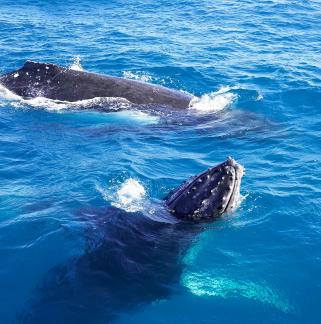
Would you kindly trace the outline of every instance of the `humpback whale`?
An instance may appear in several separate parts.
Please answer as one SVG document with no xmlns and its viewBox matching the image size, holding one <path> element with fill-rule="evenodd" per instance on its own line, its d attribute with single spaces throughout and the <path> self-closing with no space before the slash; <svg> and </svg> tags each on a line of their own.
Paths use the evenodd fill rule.
<svg viewBox="0 0 321 324">
<path fill-rule="evenodd" d="M 187 250 L 204 228 L 204 224 L 235 208 L 240 194 L 240 185 L 243 174 L 243 167 L 230 158 L 225 162 L 207 170 L 185 182 L 179 187 L 168 194 L 163 203 L 173 221 L 161 217 L 157 220 L 149 218 L 141 212 L 128 212 L 111 206 L 103 210 L 95 210 L 81 211 L 79 218 L 89 225 L 85 233 L 86 241 L 85 253 L 80 256 L 75 256 L 65 263 L 50 270 L 31 298 L 25 310 L 18 317 L 18 322 L 38 324 L 43 323 L 109 323 L 123 313 L 134 311 L 149 303 L 168 298 L 172 293 L 178 293 L 183 288 L 178 284 L 184 268 L 182 259 Z M 164 209 L 157 208 L 158 212 L 165 213 Z"/>
<path fill-rule="evenodd" d="M 49 99 L 72 102 L 100 97 L 124 98 L 133 104 L 142 105 L 157 105 L 170 107 L 180 109 L 188 108 L 193 97 L 192 95 L 183 92 L 144 82 L 105 75 L 70 69 L 51 64 L 27 61 L 22 68 L 4 75 L 0 76 L 0 83 L 14 93 L 24 98 L 44 97 Z"/>
</svg>

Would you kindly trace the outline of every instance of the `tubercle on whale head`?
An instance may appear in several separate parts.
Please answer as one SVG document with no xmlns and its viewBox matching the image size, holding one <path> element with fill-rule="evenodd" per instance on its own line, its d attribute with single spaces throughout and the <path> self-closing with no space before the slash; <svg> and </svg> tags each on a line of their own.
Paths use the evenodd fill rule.
<svg viewBox="0 0 321 324">
<path fill-rule="evenodd" d="M 226 161 L 199 174 L 170 193 L 165 199 L 169 211 L 176 217 L 182 219 L 196 221 L 208 220 L 216 218 L 236 208 L 238 204 L 240 195 L 240 188 L 241 180 L 244 174 L 244 168 L 229 156 Z"/>
</svg>

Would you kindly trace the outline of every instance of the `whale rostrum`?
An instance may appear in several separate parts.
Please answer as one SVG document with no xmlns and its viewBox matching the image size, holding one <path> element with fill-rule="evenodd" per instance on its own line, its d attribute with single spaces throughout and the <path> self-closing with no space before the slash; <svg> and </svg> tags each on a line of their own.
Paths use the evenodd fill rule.
<svg viewBox="0 0 321 324">
<path fill-rule="evenodd" d="M 232 158 L 228 157 L 226 161 L 199 174 L 172 191 L 165 199 L 166 204 L 170 212 L 176 217 L 181 219 L 198 220 L 206 220 L 218 217 L 224 213 L 236 208 L 239 202 L 241 181 L 245 169 Z"/>
</svg>

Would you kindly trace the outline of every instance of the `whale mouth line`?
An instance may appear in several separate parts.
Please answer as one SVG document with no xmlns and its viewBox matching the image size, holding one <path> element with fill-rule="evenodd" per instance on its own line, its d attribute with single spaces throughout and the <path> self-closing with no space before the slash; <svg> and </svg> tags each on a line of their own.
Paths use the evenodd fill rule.
<svg viewBox="0 0 321 324">
<path fill-rule="evenodd" d="M 233 192 L 234 193 L 236 189 L 236 181 L 238 180 L 235 180 L 233 184 L 233 188 L 231 192 L 231 195 L 228 201 L 228 202 L 225 207 L 223 211 L 223 212 L 227 212 L 229 207 L 234 205 L 231 204 L 233 203 L 232 201 L 234 200 L 232 196 Z"/>
<path fill-rule="evenodd" d="M 232 167 L 233 167 L 235 173 L 235 177 L 233 183 L 233 187 L 231 191 L 231 194 L 223 212 L 228 212 L 229 210 L 228 209 L 232 210 L 236 208 L 235 204 L 238 203 L 239 195 L 240 197 L 240 188 L 241 178 L 243 177 L 244 173 L 244 167 L 237 163 L 236 161 L 229 157 L 228 159 L 230 159 L 232 163 Z"/>
</svg>

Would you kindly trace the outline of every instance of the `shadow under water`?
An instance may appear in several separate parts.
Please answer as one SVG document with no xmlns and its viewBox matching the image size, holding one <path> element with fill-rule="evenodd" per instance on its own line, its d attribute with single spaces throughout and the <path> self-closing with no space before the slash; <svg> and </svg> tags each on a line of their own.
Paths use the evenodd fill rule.
<svg viewBox="0 0 321 324">
<path fill-rule="evenodd" d="M 87 214 L 83 219 L 89 224 L 85 235 L 87 242 L 84 254 L 50 270 L 28 304 L 25 311 L 17 317 L 17 321 L 25 323 L 92 323 L 100 320 L 110 322 L 119 314 L 136 309 L 154 301 L 166 298 L 171 294 L 180 291 L 179 282 L 183 269 L 183 258 L 188 248 L 200 232 L 202 225 L 183 222 L 168 223 L 155 221 L 146 217 L 141 213 L 129 213 L 110 206 L 108 209 L 95 213 L 95 221 L 90 220 Z"/>
</svg>

